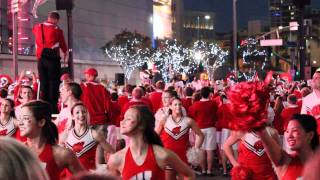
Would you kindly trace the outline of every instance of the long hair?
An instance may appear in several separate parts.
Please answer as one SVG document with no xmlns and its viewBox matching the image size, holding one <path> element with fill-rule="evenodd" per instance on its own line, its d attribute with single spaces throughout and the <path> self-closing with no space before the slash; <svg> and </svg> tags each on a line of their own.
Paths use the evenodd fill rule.
<svg viewBox="0 0 320 180">
<path fill-rule="evenodd" d="M 6 137 L 0 137 L 0 179 L 5 180 L 23 179 L 28 180 L 45 180 L 49 179 L 44 169 L 42 168 L 38 159 L 34 154 L 23 145 L 17 141 L 12 138 Z"/>
<path fill-rule="evenodd" d="M 37 121 L 39 121 L 43 119 L 45 120 L 45 124 L 42 128 L 42 135 L 46 140 L 47 143 L 53 145 L 57 143 L 58 137 L 58 131 L 56 126 L 51 120 L 51 109 L 50 104 L 44 101 L 34 100 L 36 101 L 31 101 L 23 105 L 22 108 L 25 107 L 29 108 L 36 120 Z"/>
<path fill-rule="evenodd" d="M 163 146 L 162 142 L 158 134 L 154 131 L 155 125 L 155 120 L 154 116 L 151 112 L 147 106 L 143 106 L 139 105 L 140 106 L 134 106 L 129 109 L 135 109 L 138 113 L 137 118 L 138 116 L 138 122 L 139 120 L 138 126 L 141 126 L 142 128 L 144 141 L 148 143 L 146 144 L 155 144 L 161 146 Z"/>
<path fill-rule="evenodd" d="M 290 121 L 294 120 L 298 122 L 300 122 L 299 123 L 307 133 L 311 132 L 315 133 L 314 134 L 310 143 L 311 148 L 315 151 L 319 145 L 319 136 L 317 132 L 317 123 L 314 117 L 310 115 L 304 114 L 294 114 Z"/>
</svg>

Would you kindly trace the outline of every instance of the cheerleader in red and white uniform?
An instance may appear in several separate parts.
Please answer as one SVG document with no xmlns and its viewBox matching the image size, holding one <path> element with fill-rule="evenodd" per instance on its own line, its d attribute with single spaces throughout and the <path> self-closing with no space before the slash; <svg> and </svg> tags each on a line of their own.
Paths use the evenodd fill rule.
<svg viewBox="0 0 320 180">
<path fill-rule="evenodd" d="M 81 103 L 77 103 L 71 108 L 71 112 L 73 121 L 73 128 L 69 132 L 65 144 L 67 148 L 72 150 L 75 154 L 81 163 L 87 170 L 91 170 L 96 169 L 96 162 L 98 162 L 96 154 L 100 153 L 96 153 L 98 144 L 108 153 L 113 153 L 114 151 L 111 145 L 107 143 L 105 137 L 101 131 L 94 130 L 88 126 L 88 113 L 86 107 Z"/>
<path fill-rule="evenodd" d="M 163 121 L 163 120 L 168 118 L 170 109 L 170 104 L 172 100 L 174 97 L 174 92 L 169 90 L 165 90 L 162 94 L 162 107 L 158 109 L 156 113 L 155 114 L 155 130 L 160 136 L 160 133 L 162 129 L 158 129 L 158 127 L 163 127 L 159 125 L 157 125 Z M 185 108 L 182 108 L 183 117 L 184 115 L 185 117 L 187 113 L 186 112 Z"/>
<path fill-rule="evenodd" d="M 51 115 L 50 106 L 47 102 L 41 101 L 32 101 L 25 104 L 21 106 L 21 112 L 19 120 L 19 128 L 21 132 L 21 136 L 28 137 L 25 143 L 31 150 L 37 154 L 40 160 L 43 167 L 47 172 L 51 180 L 58 180 L 63 169 L 66 168 L 74 174 L 79 172 L 84 171 L 84 169 L 79 162 L 73 152 L 65 148 L 61 147 L 57 145 L 58 135 L 57 127 L 55 125 L 51 120 Z"/>
<path fill-rule="evenodd" d="M 170 107 L 171 115 L 169 115 L 167 119 L 162 120 L 158 125 L 162 127 L 155 127 L 159 130 L 161 130 L 161 139 L 163 143 L 165 148 L 169 149 L 176 153 L 180 158 L 182 160 L 186 163 L 188 163 L 187 160 L 186 153 L 189 146 L 189 130 L 192 129 L 198 137 L 196 139 L 195 148 L 199 150 L 204 140 L 204 136 L 200 129 L 194 120 L 182 114 L 182 104 L 180 99 L 174 98 L 171 103 Z M 166 179 L 175 179 L 177 173 L 169 167 L 166 172 Z"/>
<path fill-rule="evenodd" d="M 252 179 L 261 180 L 259 179 L 273 180 L 277 179 L 272 166 L 271 162 L 266 153 L 263 145 L 258 135 L 253 132 L 248 132 L 246 133 L 238 131 L 232 131 L 230 136 L 224 144 L 223 149 L 228 158 L 232 164 L 234 168 L 243 167 L 249 169 L 252 174 Z M 237 161 L 233 154 L 232 145 L 239 142 L 238 151 L 238 158 Z M 277 134 L 274 130 L 268 129 L 268 135 L 277 140 Z M 234 176 L 233 179 L 237 179 Z"/>
<path fill-rule="evenodd" d="M 20 141 L 24 142 L 26 140 L 25 138 L 20 136 L 20 131 L 18 128 L 17 121 L 14 115 L 14 101 L 10 99 L 2 99 L 0 105 L 0 136 L 8 136 L 13 137 Z"/>
<path fill-rule="evenodd" d="M 135 179 L 145 179 L 156 180 L 165 179 L 164 169 L 167 165 L 171 167 L 185 178 L 192 179 L 196 178 L 193 172 L 183 161 L 181 161 L 177 155 L 169 150 L 163 148 L 159 137 L 154 130 L 154 116 L 146 106 L 133 106 L 126 111 L 124 118 L 120 124 L 120 132 L 129 138 L 129 144 L 125 148 L 110 156 L 109 163 L 109 170 L 115 175 L 121 174 L 124 180 Z"/>
</svg>

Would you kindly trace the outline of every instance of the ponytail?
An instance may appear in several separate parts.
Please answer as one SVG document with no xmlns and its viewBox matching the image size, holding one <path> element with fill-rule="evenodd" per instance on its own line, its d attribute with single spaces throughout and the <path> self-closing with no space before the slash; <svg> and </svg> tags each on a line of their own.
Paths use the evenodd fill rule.
<svg viewBox="0 0 320 180">
<path fill-rule="evenodd" d="M 45 124 L 42 128 L 42 132 L 41 136 L 43 136 L 46 140 L 47 143 L 53 145 L 57 143 L 58 137 L 58 130 L 56 126 L 51 120 L 51 109 L 50 104 L 44 101 L 34 100 L 36 101 L 31 101 L 23 105 L 22 108 L 25 107 L 29 108 L 35 118 L 35 119 L 37 122 L 42 120 L 44 119 L 45 120 Z"/>
</svg>

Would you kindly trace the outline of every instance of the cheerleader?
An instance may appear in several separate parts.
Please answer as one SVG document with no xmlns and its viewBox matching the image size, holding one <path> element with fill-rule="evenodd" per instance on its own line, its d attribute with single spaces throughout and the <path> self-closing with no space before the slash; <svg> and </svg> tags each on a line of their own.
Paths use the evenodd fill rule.
<svg viewBox="0 0 320 180">
<path fill-rule="evenodd" d="M 154 130 L 154 117 L 148 108 L 144 106 L 133 106 L 127 110 L 123 119 L 120 124 L 120 130 L 121 134 L 126 135 L 129 139 L 129 144 L 125 148 L 110 156 L 109 163 L 109 170 L 115 175 L 121 174 L 124 180 L 133 179 L 148 179 L 152 180 L 165 179 L 164 167 L 169 166 L 187 179 L 195 179 L 195 176 L 192 170 L 174 153 L 169 150 L 163 148 L 161 140 Z"/>
<path fill-rule="evenodd" d="M 159 127 L 163 127 L 158 123 L 163 123 L 163 120 L 167 119 L 169 115 L 170 105 L 170 104 L 172 100 L 175 96 L 173 91 L 169 90 L 167 90 L 162 93 L 162 107 L 158 109 L 158 110 L 155 115 L 155 132 L 156 130 L 157 134 L 161 134 L 160 133 L 162 129 L 158 129 Z M 187 113 L 186 112 L 185 108 L 182 108 L 183 117 L 184 115 L 185 117 Z"/>
<path fill-rule="evenodd" d="M 286 180 L 297 179 L 302 176 L 304 166 L 308 159 L 311 158 L 314 153 L 319 145 L 319 137 L 317 133 L 317 125 L 316 121 L 313 116 L 302 114 L 295 114 L 289 122 L 284 135 L 287 145 L 290 151 L 290 154 L 283 150 L 280 145 L 275 142 L 268 134 L 267 129 L 261 128 L 257 133 L 260 137 L 267 153 L 273 163 L 275 167 L 278 178 L 282 180 Z"/>
<path fill-rule="evenodd" d="M 43 168 L 45 168 L 47 172 L 50 179 L 55 180 L 59 179 L 60 174 L 65 167 L 74 174 L 80 172 L 84 170 L 77 159 L 73 152 L 65 148 L 61 147 L 57 145 L 58 135 L 57 128 L 51 120 L 51 115 L 50 106 L 47 102 L 41 101 L 32 101 L 25 104 L 21 106 L 21 115 L 19 119 L 19 128 L 22 136 L 27 138 L 25 143 L 32 151 L 36 153 L 40 160 Z"/>
<path fill-rule="evenodd" d="M 20 136 L 20 131 L 18 128 L 17 120 L 16 120 L 14 112 L 14 101 L 10 99 L 2 99 L 1 103 L 0 104 L 0 136 L 8 136 L 13 137 L 22 142 L 26 140 L 26 139 Z"/>
<path fill-rule="evenodd" d="M 200 129 L 194 120 L 182 114 L 182 104 L 180 99 L 174 98 L 171 103 L 170 108 L 170 114 L 162 123 L 157 124 L 162 127 L 156 127 L 156 129 L 161 130 L 161 139 L 163 143 L 165 148 L 169 149 L 176 153 L 183 162 L 188 163 L 187 160 L 186 153 L 189 146 L 189 130 L 192 129 L 198 137 L 196 139 L 195 148 L 199 150 L 199 152 L 204 139 L 204 136 Z M 166 179 L 175 179 L 177 173 L 169 167 L 166 170 Z M 182 179 L 182 177 L 179 178 Z"/>
<path fill-rule="evenodd" d="M 81 103 L 76 103 L 71 109 L 73 128 L 69 132 L 65 143 L 67 148 L 72 150 L 75 154 L 81 163 L 87 170 L 91 170 L 96 169 L 96 162 L 99 162 L 97 158 L 98 158 L 97 147 L 99 144 L 103 148 L 105 152 L 111 153 L 115 152 L 111 145 L 107 143 L 104 134 L 100 131 L 95 130 L 89 127 L 88 122 L 88 113 L 86 107 Z"/>
</svg>

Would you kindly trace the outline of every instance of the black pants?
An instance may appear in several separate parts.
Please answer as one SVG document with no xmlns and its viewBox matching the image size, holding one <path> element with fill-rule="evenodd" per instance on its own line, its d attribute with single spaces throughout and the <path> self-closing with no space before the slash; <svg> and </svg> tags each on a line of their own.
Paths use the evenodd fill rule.
<svg viewBox="0 0 320 180">
<path fill-rule="evenodd" d="M 40 82 L 40 90 L 42 95 L 42 99 L 50 103 L 51 105 L 51 109 L 54 114 L 58 113 L 57 104 L 59 96 L 60 75 L 61 71 L 61 64 L 59 59 L 53 58 L 54 59 L 48 58 L 44 58 L 42 57 L 38 63 L 38 70 Z"/>
</svg>

